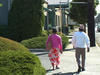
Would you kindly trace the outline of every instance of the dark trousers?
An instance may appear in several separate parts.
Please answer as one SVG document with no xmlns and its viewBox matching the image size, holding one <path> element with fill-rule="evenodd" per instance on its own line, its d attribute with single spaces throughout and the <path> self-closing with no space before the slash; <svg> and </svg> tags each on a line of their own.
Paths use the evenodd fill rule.
<svg viewBox="0 0 100 75">
<path fill-rule="evenodd" d="M 76 60 L 79 68 L 79 66 L 82 66 L 83 69 L 85 66 L 85 48 L 76 48 L 76 53 L 75 51 Z M 82 62 L 80 62 L 80 55 L 81 57 Z"/>
</svg>

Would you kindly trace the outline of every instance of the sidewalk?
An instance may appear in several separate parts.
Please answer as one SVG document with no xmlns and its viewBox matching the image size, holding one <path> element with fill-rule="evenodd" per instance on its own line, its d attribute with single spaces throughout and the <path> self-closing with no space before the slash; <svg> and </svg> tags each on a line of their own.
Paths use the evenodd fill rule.
<svg viewBox="0 0 100 75">
<path fill-rule="evenodd" d="M 96 75 L 100 75 L 100 47 L 96 46 L 97 47 L 92 47 L 90 48 L 90 52 L 88 52 L 90 53 L 86 52 L 86 63 L 85 67 L 86 71 L 81 72 L 78 74 L 77 73 L 77 67 L 78 69 L 75 57 L 75 50 L 73 50 L 72 44 L 69 44 L 66 49 L 60 57 L 60 60 L 61 62 L 59 66 L 60 66 L 60 69 L 59 69 L 52 71 L 48 71 L 46 75 Z M 71 38 L 69 41 L 71 42 Z"/>
<path fill-rule="evenodd" d="M 48 52 L 45 52 L 45 49 L 44 52 L 33 52 L 39 57 L 42 64 L 45 68 L 47 71 L 46 75 L 100 75 L 100 47 L 96 46 L 97 47 L 92 47 L 90 48 L 90 52 L 88 53 L 86 53 L 86 66 L 85 64 L 86 71 L 80 72 L 79 74 L 75 73 L 77 72 L 77 67 L 78 69 L 75 57 L 75 51 L 72 46 L 72 44 L 69 44 L 66 49 L 60 57 L 60 62 L 61 60 L 59 67 L 61 68 L 59 69 L 58 69 L 51 71 L 52 67 L 51 69 L 51 64 L 48 57 Z M 70 41 L 71 43 L 71 38 Z M 71 35 L 70 37 L 72 37 Z"/>
<path fill-rule="evenodd" d="M 98 46 L 96 47 L 89 48 L 92 50 L 88 53 L 87 52 L 86 61 L 86 71 L 81 72 L 78 74 L 76 73 L 77 69 L 77 65 L 75 57 L 75 51 L 73 50 L 69 51 L 65 51 L 61 56 L 60 62 L 61 60 L 61 62 L 59 66 L 60 66 L 60 69 L 52 71 L 48 71 L 46 75 L 100 75 L 100 49 Z"/>
</svg>

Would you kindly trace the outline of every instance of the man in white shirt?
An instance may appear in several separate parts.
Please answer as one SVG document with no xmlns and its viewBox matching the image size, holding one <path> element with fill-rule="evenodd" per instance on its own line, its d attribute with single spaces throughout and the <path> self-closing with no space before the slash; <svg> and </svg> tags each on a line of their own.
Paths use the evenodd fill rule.
<svg viewBox="0 0 100 75">
<path fill-rule="evenodd" d="M 90 45 L 90 41 L 88 36 L 84 31 L 84 26 L 82 23 L 79 28 L 79 31 L 74 33 L 72 40 L 73 47 L 76 49 L 75 52 L 76 59 L 78 66 L 78 72 L 80 72 L 82 71 L 80 70 L 85 71 L 85 50 L 87 47 L 87 52 L 89 52 Z M 80 59 L 80 55 L 82 59 L 82 64 L 81 66 Z"/>
</svg>

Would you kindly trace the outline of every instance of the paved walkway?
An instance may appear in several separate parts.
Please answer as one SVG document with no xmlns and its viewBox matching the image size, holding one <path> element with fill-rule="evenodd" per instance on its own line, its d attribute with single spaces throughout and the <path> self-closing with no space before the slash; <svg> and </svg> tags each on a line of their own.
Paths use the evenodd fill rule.
<svg viewBox="0 0 100 75">
<path fill-rule="evenodd" d="M 76 73 L 77 69 L 77 65 L 75 59 L 75 51 L 74 50 L 70 51 L 66 51 L 61 55 L 61 59 L 59 60 L 61 60 L 61 64 L 59 65 L 60 67 L 60 69 L 52 71 L 48 71 L 46 75 L 100 75 L 100 48 L 98 47 L 92 47 L 90 52 L 88 54 L 87 52 L 86 63 L 86 71 L 81 72 L 78 74 Z"/>
<path fill-rule="evenodd" d="M 61 59 L 60 60 L 61 62 L 59 66 L 61 68 L 53 71 L 51 71 L 51 66 L 50 62 L 48 58 L 48 54 L 47 53 L 49 52 L 45 52 L 45 49 L 43 53 L 43 51 L 37 52 L 33 52 L 38 55 L 40 59 L 42 64 L 45 68 L 47 70 L 47 74 L 45 75 L 100 75 L 100 47 L 96 46 L 97 47 L 92 47 L 90 48 L 90 52 L 86 54 L 86 71 L 81 72 L 78 74 L 76 73 L 77 69 L 77 66 L 75 56 L 75 50 L 72 49 L 72 45 L 71 44 L 68 46 L 68 50 L 67 48 L 60 57 Z"/>
<path fill-rule="evenodd" d="M 78 69 L 75 57 L 75 50 L 73 49 L 71 44 L 69 44 L 66 49 L 60 57 L 60 62 L 61 60 L 60 66 L 59 64 L 60 69 L 53 70 L 52 72 L 51 67 L 51 66 L 50 62 L 48 58 L 48 54 L 46 53 L 49 53 L 44 51 L 46 50 L 38 52 L 33 52 L 38 55 L 40 59 L 42 64 L 45 68 L 47 71 L 46 75 L 100 75 L 100 47 L 96 46 L 97 47 L 92 47 L 90 48 L 90 52 L 88 53 L 86 53 L 86 63 L 85 68 L 86 66 L 86 71 L 80 72 L 79 74 L 75 73 L 77 72 L 77 67 Z M 70 41 L 71 43 L 71 40 Z"/>
</svg>

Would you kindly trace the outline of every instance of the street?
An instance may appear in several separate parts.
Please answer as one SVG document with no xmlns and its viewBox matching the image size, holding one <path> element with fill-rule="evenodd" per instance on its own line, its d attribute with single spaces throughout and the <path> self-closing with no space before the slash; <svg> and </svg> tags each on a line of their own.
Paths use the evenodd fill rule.
<svg viewBox="0 0 100 75">
<path fill-rule="evenodd" d="M 100 32 L 97 31 L 97 26 L 95 29 L 95 38 L 96 36 L 95 40 L 96 38 L 96 43 L 98 43 L 100 47 Z"/>
</svg>

